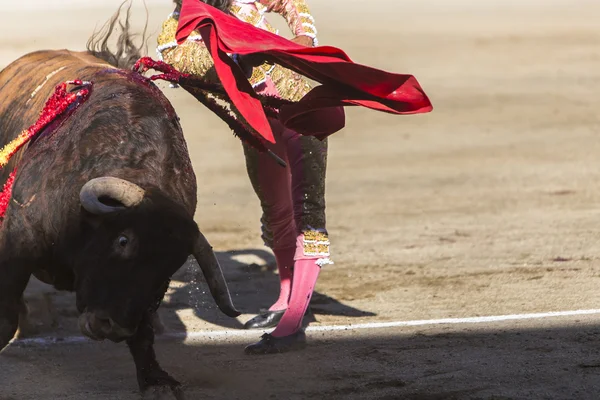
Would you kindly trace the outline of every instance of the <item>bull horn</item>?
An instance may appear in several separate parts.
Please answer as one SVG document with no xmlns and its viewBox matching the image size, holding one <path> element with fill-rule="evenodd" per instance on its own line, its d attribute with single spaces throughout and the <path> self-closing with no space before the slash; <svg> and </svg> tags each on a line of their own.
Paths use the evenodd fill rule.
<svg viewBox="0 0 600 400">
<path fill-rule="evenodd" d="M 232 299 L 220 266 L 212 248 L 202 233 L 200 232 L 197 240 L 194 246 L 193 254 L 199 264 L 200 267 L 206 280 L 212 296 L 220 310 L 226 315 L 230 317 L 236 317 L 241 314 L 233 305 Z"/>
<path fill-rule="evenodd" d="M 92 179 L 85 184 L 80 191 L 80 201 L 85 210 L 93 214 L 104 214 L 111 213 L 135 206 L 141 202 L 144 196 L 144 190 L 134 183 L 121 179 L 113 177 L 100 177 Z M 110 198 L 120 203 L 124 206 L 110 206 L 100 201 L 101 197 Z"/>
</svg>

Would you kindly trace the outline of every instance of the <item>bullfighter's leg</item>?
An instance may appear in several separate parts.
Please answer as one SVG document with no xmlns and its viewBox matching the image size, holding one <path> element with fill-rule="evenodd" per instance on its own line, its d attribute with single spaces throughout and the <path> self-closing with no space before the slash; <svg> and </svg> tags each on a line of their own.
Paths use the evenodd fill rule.
<svg viewBox="0 0 600 400">
<path fill-rule="evenodd" d="M 244 326 L 247 329 L 267 328 L 276 326 L 287 307 L 291 290 L 295 249 L 296 249 L 296 229 L 293 217 L 293 207 L 291 191 L 291 175 L 289 167 L 283 168 L 274 163 L 272 158 L 246 145 L 244 149 L 247 171 L 254 189 L 259 199 L 263 213 L 261 220 L 262 226 L 262 237 L 266 245 L 272 249 L 276 260 L 280 282 L 280 291 L 278 299 L 273 303 L 269 309 L 247 322 Z M 272 145 L 270 149 L 287 162 L 287 155 L 281 135 L 284 128 L 279 124 L 271 123 L 276 139 L 276 144 Z"/>
<path fill-rule="evenodd" d="M 313 137 L 303 136 L 286 128 L 283 133 L 283 142 L 286 147 L 289 165 L 292 172 L 292 192 L 294 208 L 294 218 L 297 229 L 295 240 L 296 246 L 291 295 L 287 309 L 273 332 L 264 335 L 261 341 L 246 348 L 247 354 L 262 354 L 282 352 L 304 347 L 305 341 L 304 332 L 301 328 L 303 317 L 307 309 L 322 265 L 329 264 L 329 242 L 326 229 L 325 208 L 325 182 L 327 158 L 327 140 L 321 141 Z"/>
<path fill-rule="evenodd" d="M 152 312 L 147 312 L 144 316 L 135 334 L 131 338 L 127 339 L 127 344 L 132 355 L 135 363 L 138 382 L 140 390 L 146 395 L 152 396 L 154 391 L 170 390 L 174 394 L 177 399 L 183 399 L 183 394 L 180 383 L 163 370 L 158 363 L 154 349 L 154 332 L 152 324 Z"/>
</svg>

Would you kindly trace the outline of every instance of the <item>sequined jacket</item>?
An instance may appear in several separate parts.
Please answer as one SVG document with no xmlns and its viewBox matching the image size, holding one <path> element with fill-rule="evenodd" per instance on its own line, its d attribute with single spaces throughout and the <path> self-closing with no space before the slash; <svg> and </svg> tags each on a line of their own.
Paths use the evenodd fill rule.
<svg viewBox="0 0 600 400">
<path fill-rule="evenodd" d="M 194 31 L 183 44 L 178 45 L 175 38 L 179 14 L 179 6 L 162 25 L 162 31 L 158 37 L 158 45 L 157 50 L 159 57 L 182 72 L 201 76 L 210 81 L 216 81 L 217 77 L 212 59 L 198 31 Z M 273 12 L 280 14 L 284 17 L 295 36 L 307 36 L 313 39 L 313 44 L 317 45 L 317 32 L 314 21 L 304 0 L 234 0 L 231 9 L 231 13 L 241 20 L 252 24 L 257 27 L 278 34 L 277 30 L 266 20 L 264 13 Z M 293 72 L 280 66 L 266 63 L 253 69 L 249 82 L 257 89 L 268 79 L 272 80 L 282 98 L 289 100 L 296 101 L 303 97 L 312 87 L 309 82 Z"/>
</svg>

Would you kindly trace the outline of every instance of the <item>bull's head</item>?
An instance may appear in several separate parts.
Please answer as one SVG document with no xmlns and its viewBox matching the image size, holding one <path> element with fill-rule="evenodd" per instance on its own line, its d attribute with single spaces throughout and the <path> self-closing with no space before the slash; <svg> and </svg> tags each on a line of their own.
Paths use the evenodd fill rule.
<svg viewBox="0 0 600 400">
<path fill-rule="evenodd" d="M 130 182 L 112 177 L 103 177 L 89 180 L 80 191 L 80 202 L 92 224 L 84 239 L 84 245 L 77 261 L 76 272 L 76 282 L 77 306 L 81 314 L 79 321 L 80 328 L 85 335 L 94 339 L 124 340 L 135 332 L 144 314 L 159 302 L 167 287 L 169 279 L 185 262 L 191 253 L 196 258 L 204 274 L 212 295 L 221 311 L 234 318 L 240 314 L 234 307 L 219 264 L 211 247 L 189 214 L 183 207 L 167 197 L 158 189 L 145 190 Z"/>
</svg>

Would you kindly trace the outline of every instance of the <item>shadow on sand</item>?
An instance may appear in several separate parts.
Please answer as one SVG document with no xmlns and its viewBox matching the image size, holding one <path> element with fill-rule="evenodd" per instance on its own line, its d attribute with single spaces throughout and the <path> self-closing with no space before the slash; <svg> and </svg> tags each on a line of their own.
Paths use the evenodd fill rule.
<svg viewBox="0 0 600 400">
<path fill-rule="evenodd" d="M 309 345 L 304 351 L 267 356 L 247 356 L 243 354 L 243 343 L 233 338 L 214 339 L 186 344 L 168 339 L 157 339 L 156 349 L 161 365 L 184 384 L 188 399 L 295 399 L 468 400 L 598 399 L 600 395 L 600 325 L 571 318 L 549 321 L 513 321 L 508 323 L 485 325 L 408 327 L 366 331 L 315 333 L 309 334 Z M 67 400 L 138 399 L 134 364 L 124 344 L 87 342 L 83 344 L 67 344 L 44 347 L 34 346 L 12 346 L 0 356 L 0 400 L 59 399 Z"/>
<path fill-rule="evenodd" d="M 257 314 L 262 310 L 267 308 L 277 299 L 279 292 L 279 278 L 274 257 L 269 251 L 257 249 L 248 249 L 216 253 L 229 287 L 236 308 L 244 314 Z M 181 320 L 174 311 L 190 309 L 196 317 L 215 325 L 226 328 L 241 329 L 245 321 L 230 318 L 223 315 L 217 308 L 209 292 L 199 267 L 195 260 L 191 259 L 173 277 L 170 294 L 166 297 L 161 306 L 161 316 L 169 330 L 181 332 L 185 331 L 185 327 Z M 305 319 L 305 325 L 318 319 L 318 315 L 329 315 L 353 317 L 363 317 L 377 315 L 371 312 L 359 310 L 345 305 L 330 297 L 315 291 L 310 304 L 311 313 Z"/>
</svg>

